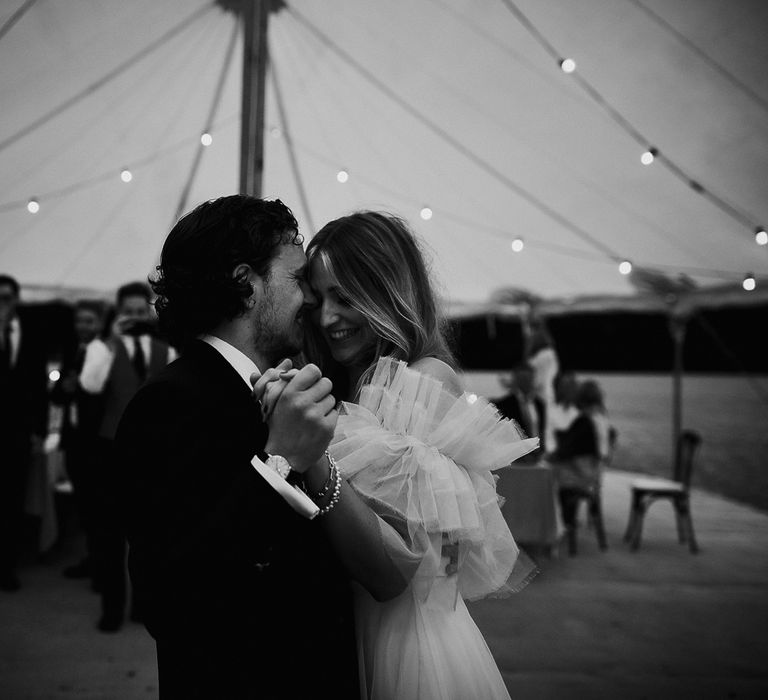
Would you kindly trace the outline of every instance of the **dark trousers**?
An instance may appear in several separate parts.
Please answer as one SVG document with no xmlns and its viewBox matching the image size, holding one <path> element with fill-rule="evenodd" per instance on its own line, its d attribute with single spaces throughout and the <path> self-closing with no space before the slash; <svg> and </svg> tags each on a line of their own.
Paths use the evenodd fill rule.
<svg viewBox="0 0 768 700">
<path fill-rule="evenodd" d="M 127 545 L 121 515 L 113 441 L 100 439 L 98 445 L 99 463 L 95 466 L 93 478 L 92 538 L 93 554 L 93 579 L 101 595 L 102 613 L 110 618 L 122 620 L 125 613 L 127 578 L 126 559 Z"/>
<path fill-rule="evenodd" d="M 29 434 L 18 431 L 4 430 L 0 435 L 0 574 L 8 574 L 14 572 L 21 549 L 24 501 L 31 454 Z"/>
<path fill-rule="evenodd" d="M 93 563 L 95 545 L 94 540 L 96 532 L 94 525 L 96 518 L 95 510 L 99 507 L 97 474 L 100 466 L 99 440 L 93 435 L 73 430 L 67 437 L 67 443 L 65 448 L 66 462 L 66 471 L 72 483 L 74 504 L 79 523 L 85 535 L 87 559 Z"/>
</svg>

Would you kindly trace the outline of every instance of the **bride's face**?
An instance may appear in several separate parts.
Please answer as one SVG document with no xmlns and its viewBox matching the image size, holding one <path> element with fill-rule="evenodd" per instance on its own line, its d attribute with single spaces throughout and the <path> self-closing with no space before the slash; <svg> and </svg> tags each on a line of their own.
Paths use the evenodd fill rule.
<svg viewBox="0 0 768 700">
<path fill-rule="evenodd" d="M 362 363 L 366 364 L 367 351 L 376 344 L 376 336 L 366 317 L 354 308 L 322 261 L 316 258 L 310 266 L 310 283 L 318 304 L 312 314 L 312 321 L 320 330 L 329 347 L 334 360 L 345 366 L 354 366 Z"/>
</svg>

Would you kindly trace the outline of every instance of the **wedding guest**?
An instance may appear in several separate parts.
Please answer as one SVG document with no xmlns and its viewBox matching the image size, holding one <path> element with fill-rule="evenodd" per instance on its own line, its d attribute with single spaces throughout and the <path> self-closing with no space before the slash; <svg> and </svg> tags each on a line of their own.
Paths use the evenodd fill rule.
<svg viewBox="0 0 768 700">
<path fill-rule="evenodd" d="M 526 360 L 534 370 L 534 391 L 544 402 L 548 408 L 554 402 L 554 392 L 553 381 L 559 370 L 559 360 L 553 339 L 543 319 L 533 318 L 526 330 L 525 355 Z"/>
<path fill-rule="evenodd" d="M 578 414 L 567 430 L 561 433 L 558 442 L 558 447 L 550 460 L 556 471 L 563 521 L 570 534 L 576 529 L 576 510 L 578 505 L 580 492 L 589 491 L 599 486 L 603 461 L 609 454 L 611 428 L 607 418 L 603 391 L 596 380 L 587 380 L 580 383 L 575 400 Z"/>
<path fill-rule="evenodd" d="M 115 470 L 114 440 L 118 424 L 127 405 L 143 383 L 176 357 L 175 349 L 153 335 L 154 326 L 149 285 L 141 282 L 132 282 L 119 287 L 116 299 L 116 315 L 111 334 L 106 343 L 91 343 L 87 347 L 80 379 L 82 389 L 92 395 L 102 395 L 102 411 L 98 429 L 99 447 L 99 464 L 96 470 L 93 527 L 94 568 L 95 582 L 101 594 L 102 613 L 97 627 L 104 632 L 115 632 L 121 627 L 124 619 L 126 595 L 126 543 L 118 515 L 119 496 Z M 130 612 L 131 620 L 140 621 L 141 612 L 136 605 Z"/>
<path fill-rule="evenodd" d="M 527 437 L 541 437 L 544 433 L 547 423 L 547 410 L 543 399 L 535 393 L 534 384 L 534 371 L 532 366 L 525 361 L 517 364 L 513 370 L 511 378 L 503 379 L 502 383 L 508 388 L 508 392 L 505 396 L 491 400 L 496 406 L 502 416 L 515 421 Z M 537 460 L 537 450 L 518 460 L 518 462 L 533 461 Z"/>
<path fill-rule="evenodd" d="M 63 574 L 69 578 L 88 578 L 92 576 L 94 541 L 93 511 L 98 467 L 98 432 L 103 410 L 101 393 L 88 393 L 81 387 L 79 379 L 83 368 L 87 349 L 92 344 L 102 345 L 102 355 L 108 351 L 100 336 L 104 328 L 105 307 L 101 301 L 85 299 L 77 302 L 74 309 L 74 325 L 76 345 L 65 354 L 61 369 L 61 377 L 52 389 L 51 400 L 62 407 L 61 447 L 65 455 L 66 472 L 72 484 L 75 507 L 86 541 L 86 554 L 80 561 L 65 568 Z"/>
<path fill-rule="evenodd" d="M 33 337 L 31 330 L 18 316 L 20 287 L 16 279 L 3 273 L 0 277 L 0 446 L 2 450 L 0 454 L 0 590 L 11 592 L 21 588 L 16 569 L 21 544 L 25 490 L 31 458 L 42 454 L 48 427 L 47 369 L 44 343 Z"/>
<path fill-rule="evenodd" d="M 576 394 L 578 390 L 578 381 L 575 372 L 560 370 L 554 380 L 554 402 L 548 407 L 545 437 L 545 448 L 547 453 L 553 453 L 557 448 L 558 434 L 569 427 L 578 414 L 578 410 L 575 403 Z"/>
</svg>

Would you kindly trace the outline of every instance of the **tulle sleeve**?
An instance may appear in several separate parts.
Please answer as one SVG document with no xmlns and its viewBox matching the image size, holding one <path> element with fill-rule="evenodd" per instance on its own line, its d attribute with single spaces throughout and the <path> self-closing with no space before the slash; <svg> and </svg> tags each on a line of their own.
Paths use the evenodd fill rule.
<svg viewBox="0 0 768 700">
<path fill-rule="evenodd" d="M 343 403 L 331 451 L 345 479 L 400 536 L 403 542 L 388 550 L 410 579 L 415 558 L 419 564 L 413 579 L 416 587 L 427 594 L 434 578 L 445 573 L 444 545 L 458 544 L 458 592 L 468 600 L 515 591 L 526 583 L 533 567 L 528 559 L 523 567 L 521 556 L 502 515 L 492 471 L 505 466 L 537 447 L 539 438 L 525 439 L 512 421 L 501 418 L 493 405 L 480 397 L 472 403 L 467 395 L 457 398 L 444 389 L 439 381 L 408 368 L 406 364 L 387 357 L 380 359 L 370 383 L 363 388 L 358 404 Z"/>
</svg>

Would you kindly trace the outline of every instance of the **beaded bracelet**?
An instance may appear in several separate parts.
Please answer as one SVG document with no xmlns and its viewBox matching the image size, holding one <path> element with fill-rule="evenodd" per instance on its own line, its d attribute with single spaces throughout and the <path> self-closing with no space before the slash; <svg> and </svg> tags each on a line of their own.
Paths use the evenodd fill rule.
<svg viewBox="0 0 768 700">
<path fill-rule="evenodd" d="M 334 469 L 336 465 L 330 453 L 326 449 L 325 454 L 329 464 L 329 469 L 328 478 L 319 492 L 315 495 L 311 497 L 315 500 L 319 500 L 325 497 L 334 481 Z"/>
<path fill-rule="evenodd" d="M 320 509 L 318 515 L 322 515 L 326 514 L 332 510 L 340 500 L 342 478 L 339 470 L 332 458 L 330 460 L 332 470 L 335 476 L 335 481 L 332 495 L 328 505 Z"/>
</svg>

